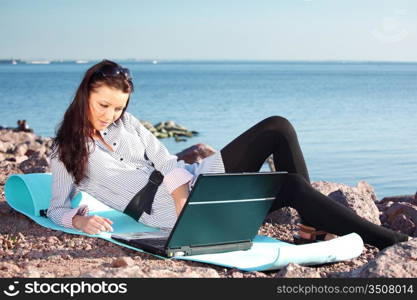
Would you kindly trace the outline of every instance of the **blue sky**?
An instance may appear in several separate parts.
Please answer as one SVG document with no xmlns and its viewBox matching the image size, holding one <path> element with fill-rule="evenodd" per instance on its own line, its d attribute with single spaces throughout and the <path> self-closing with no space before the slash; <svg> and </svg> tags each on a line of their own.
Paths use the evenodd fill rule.
<svg viewBox="0 0 417 300">
<path fill-rule="evenodd" d="M 413 0 L 256 0 L 251 1 L 239 0 L 154 0 L 150 1 L 64 0 L 0 0 L 0 59 L 14 58 L 31 59 L 100 59 L 104 57 L 115 59 L 146 59 L 283 60 L 360 60 L 383 61 L 417 61 L 417 1 Z"/>
</svg>

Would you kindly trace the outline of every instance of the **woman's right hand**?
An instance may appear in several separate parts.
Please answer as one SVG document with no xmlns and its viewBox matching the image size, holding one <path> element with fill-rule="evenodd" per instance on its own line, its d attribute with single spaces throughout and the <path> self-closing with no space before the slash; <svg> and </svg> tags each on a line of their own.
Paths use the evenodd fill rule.
<svg viewBox="0 0 417 300">
<path fill-rule="evenodd" d="M 102 231 L 107 231 L 111 232 L 114 230 L 111 226 L 112 222 L 111 220 L 97 215 L 89 216 L 75 215 L 72 220 L 72 221 L 74 228 L 81 230 L 86 233 L 89 234 L 97 234 L 101 232 Z"/>
</svg>

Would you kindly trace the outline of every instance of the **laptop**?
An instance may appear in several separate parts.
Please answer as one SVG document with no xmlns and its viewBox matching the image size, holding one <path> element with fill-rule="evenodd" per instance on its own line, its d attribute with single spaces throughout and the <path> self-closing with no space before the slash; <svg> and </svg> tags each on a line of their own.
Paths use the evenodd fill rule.
<svg viewBox="0 0 417 300">
<path fill-rule="evenodd" d="M 252 242 L 268 213 L 283 182 L 285 172 L 247 172 L 243 173 L 214 173 L 200 174 L 172 230 L 167 229 L 153 232 L 145 232 L 113 234 L 112 238 L 118 241 L 157 255 L 168 257 L 218 253 L 241 250 L 247 250 L 251 248 Z"/>
</svg>

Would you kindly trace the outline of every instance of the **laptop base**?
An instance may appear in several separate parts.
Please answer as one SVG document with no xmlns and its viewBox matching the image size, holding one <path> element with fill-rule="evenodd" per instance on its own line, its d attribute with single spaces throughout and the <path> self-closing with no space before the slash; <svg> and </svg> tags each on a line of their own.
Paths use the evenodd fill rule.
<svg viewBox="0 0 417 300">
<path fill-rule="evenodd" d="M 112 236 L 112 239 L 137 248 L 143 249 L 144 251 L 166 257 L 183 256 L 187 256 L 204 254 L 208 254 L 221 253 L 233 251 L 242 251 L 250 249 L 252 246 L 252 242 L 248 241 L 229 243 L 225 244 L 202 246 L 183 246 L 179 248 L 166 248 L 168 238 L 152 238 L 130 239 L 125 239 L 120 235 Z"/>
</svg>

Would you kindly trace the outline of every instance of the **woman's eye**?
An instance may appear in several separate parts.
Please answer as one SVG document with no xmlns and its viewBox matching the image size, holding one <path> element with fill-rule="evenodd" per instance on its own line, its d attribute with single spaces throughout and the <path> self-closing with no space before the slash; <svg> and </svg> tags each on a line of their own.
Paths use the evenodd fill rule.
<svg viewBox="0 0 417 300">
<path fill-rule="evenodd" d="M 107 105 L 100 104 L 102 107 L 107 108 Z"/>
</svg>

